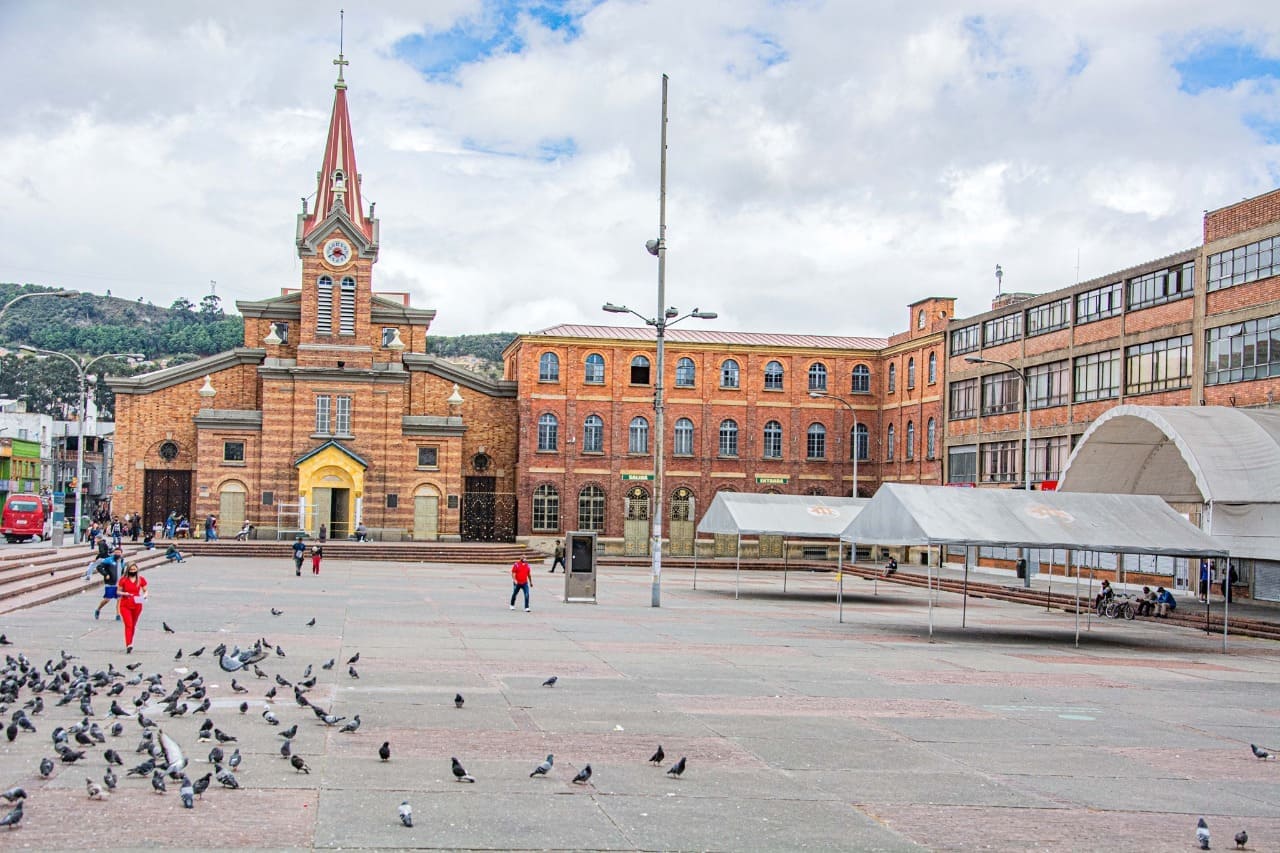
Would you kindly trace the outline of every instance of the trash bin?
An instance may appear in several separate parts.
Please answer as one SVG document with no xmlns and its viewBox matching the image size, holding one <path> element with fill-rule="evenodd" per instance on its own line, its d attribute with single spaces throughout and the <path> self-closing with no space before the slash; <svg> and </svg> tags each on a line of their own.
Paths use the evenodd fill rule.
<svg viewBox="0 0 1280 853">
<path fill-rule="evenodd" d="M 1027 574 L 1027 562 L 1025 558 L 1019 558 L 1016 563 L 1016 577 L 1020 579 L 1026 578 Z"/>
</svg>

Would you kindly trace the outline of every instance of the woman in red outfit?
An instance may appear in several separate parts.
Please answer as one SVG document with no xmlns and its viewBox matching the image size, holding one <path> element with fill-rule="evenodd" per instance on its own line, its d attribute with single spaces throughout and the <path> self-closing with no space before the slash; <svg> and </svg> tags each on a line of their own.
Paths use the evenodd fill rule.
<svg viewBox="0 0 1280 853">
<path fill-rule="evenodd" d="M 122 617 L 127 654 L 132 652 L 134 632 L 143 608 L 143 604 L 147 596 L 147 581 L 140 574 L 137 562 L 129 564 L 125 575 L 120 581 L 118 587 L 120 613 Z"/>
</svg>

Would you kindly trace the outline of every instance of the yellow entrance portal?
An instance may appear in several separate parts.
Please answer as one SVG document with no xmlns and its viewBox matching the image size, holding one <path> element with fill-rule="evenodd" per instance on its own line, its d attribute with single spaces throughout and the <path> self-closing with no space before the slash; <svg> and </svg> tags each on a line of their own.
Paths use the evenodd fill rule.
<svg viewBox="0 0 1280 853">
<path fill-rule="evenodd" d="M 358 519 L 357 506 L 363 495 L 363 483 L 366 466 L 363 461 L 335 442 L 329 442 L 295 462 L 299 478 L 299 493 L 307 504 L 308 526 L 317 536 L 322 524 L 329 538 L 342 539 L 350 536 Z"/>
</svg>

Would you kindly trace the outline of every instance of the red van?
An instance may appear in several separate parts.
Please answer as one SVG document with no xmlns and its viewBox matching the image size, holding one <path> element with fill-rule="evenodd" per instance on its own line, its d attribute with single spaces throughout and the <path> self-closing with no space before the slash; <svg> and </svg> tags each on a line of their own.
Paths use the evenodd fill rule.
<svg viewBox="0 0 1280 853">
<path fill-rule="evenodd" d="M 46 524 L 50 516 L 44 500 L 38 495 L 30 494 L 11 494 L 6 498 L 0 518 L 0 533 L 8 543 L 22 542 L 32 538 L 46 538 Z"/>
</svg>

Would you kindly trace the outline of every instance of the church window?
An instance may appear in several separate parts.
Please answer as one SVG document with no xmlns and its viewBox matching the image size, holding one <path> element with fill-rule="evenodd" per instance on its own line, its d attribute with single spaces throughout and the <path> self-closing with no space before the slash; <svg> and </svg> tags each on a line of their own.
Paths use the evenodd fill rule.
<svg viewBox="0 0 1280 853">
<path fill-rule="evenodd" d="M 557 354 L 550 352 L 546 352 L 541 355 L 539 359 L 539 382 L 559 382 L 559 360 Z"/>
<path fill-rule="evenodd" d="M 355 306 L 356 284 L 354 277 L 347 276 L 341 280 L 340 291 L 340 303 L 339 334 L 344 335 L 355 335 Z"/>
<path fill-rule="evenodd" d="M 241 463 L 245 461 L 245 443 L 242 441 L 225 441 L 223 448 L 223 462 L 239 462 Z"/>
<path fill-rule="evenodd" d="M 438 467 L 438 447 L 434 446 L 421 446 L 417 448 L 417 467 L 434 469 Z"/>
<path fill-rule="evenodd" d="M 332 335 L 333 290 L 333 282 L 331 277 L 326 275 L 318 277 L 317 284 L 317 310 L 316 333 L 320 335 Z"/>
<path fill-rule="evenodd" d="M 351 435 L 351 406 L 352 398 L 349 396 L 336 396 L 336 415 L 335 432 L 340 435 Z"/>
<path fill-rule="evenodd" d="M 315 415 L 315 432 L 318 434 L 328 434 L 330 430 L 330 397 L 326 395 L 321 395 L 316 397 Z"/>
</svg>

